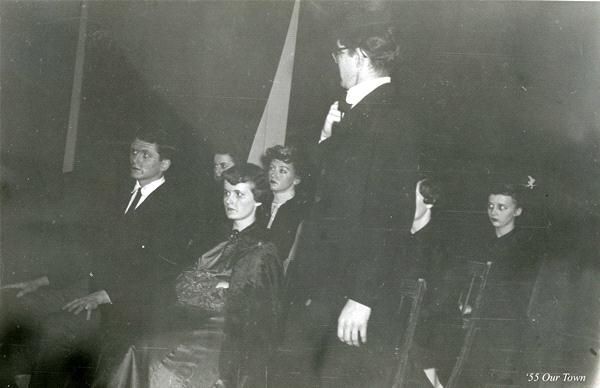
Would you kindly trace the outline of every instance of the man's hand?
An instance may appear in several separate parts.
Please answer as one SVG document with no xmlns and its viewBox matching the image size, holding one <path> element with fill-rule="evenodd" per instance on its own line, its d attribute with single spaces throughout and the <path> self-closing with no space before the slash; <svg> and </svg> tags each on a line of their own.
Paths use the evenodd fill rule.
<svg viewBox="0 0 600 388">
<path fill-rule="evenodd" d="M 334 123 L 340 122 L 343 113 L 338 110 L 339 103 L 336 100 L 331 106 L 327 116 L 323 127 L 321 133 L 320 142 L 325 140 L 332 135 L 332 128 Z"/>
<path fill-rule="evenodd" d="M 19 290 L 16 295 L 17 298 L 19 298 L 33 292 L 37 291 L 40 287 L 50 285 L 49 280 L 46 275 L 42 277 L 29 281 L 14 283 L 3 286 L 0 289 L 17 289 Z"/>
<path fill-rule="evenodd" d="M 368 322 L 371 312 L 371 308 L 367 306 L 350 299 L 349 298 L 338 318 L 338 327 L 337 334 L 339 339 L 346 344 L 356 346 L 360 346 L 360 342 L 365 343 L 367 342 L 367 328 Z"/>
<path fill-rule="evenodd" d="M 226 388 L 226 384 L 223 380 L 219 379 L 213 384 L 212 388 Z"/>
<path fill-rule="evenodd" d="M 96 309 L 99 305 L 111 303 L 111 301 L 106 291 L 102 290 L 93 293 L 81 298 L 76 299 L 66 304 L 62 309 L 67 311 L 72 312 L 76 315 L 86 309 L 87 313 L 86 319 L 90 321 L 92 311 Z"/>
</svg>

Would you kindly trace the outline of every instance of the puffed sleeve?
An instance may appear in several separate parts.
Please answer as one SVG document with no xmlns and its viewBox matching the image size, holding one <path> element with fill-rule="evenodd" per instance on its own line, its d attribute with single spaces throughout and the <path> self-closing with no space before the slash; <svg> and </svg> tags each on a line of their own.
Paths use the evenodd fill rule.
<svg viewBox="0 0 600 388">
<path fill-rule="evenodd" d="M 219 364 L 221 378 L 230 386 L 259 386 L 264 378 L 265 370 L 279 338 L 281 314 L 282 269 L 275 246 L 271 243 L 259 242 L 244 254 L 234 266 L 225 307 L 225 318 L 224 337 Z"/>
</svg>

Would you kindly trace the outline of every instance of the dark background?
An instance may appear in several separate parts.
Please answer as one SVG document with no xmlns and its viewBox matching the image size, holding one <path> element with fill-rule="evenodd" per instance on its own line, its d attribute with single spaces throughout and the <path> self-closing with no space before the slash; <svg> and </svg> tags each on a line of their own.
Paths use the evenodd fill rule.
<svg viewBox="0 0 600 388">
<path fill-rule="evenodd" d="M 367 11 L 381 13 L 395 25 L 403 56 L 393 76 L 402 102 L 415 114 L 423 136 L 420 166 L 424 174 L 434 172 L 447 183 L 448 193 L 442 217 L 468 232 L 485 228 L 486 187 L 490 180 L 526 184 L 528 174 L 536 178 L 537 187 L 529 192 L 522 225 L 543 230 L 551 236 L 548 247 L 554 254 L 540 275 L 541 290 L 537 304 L 540 317 L 557 333 L 549 343 L 586 369 L 599 363 L 589 348 L 598 349 L 600 313 L 598 270 L 600 199 L 600 3 L 588 2 L 380 2 L 302 1 L 288 127 L 288 141 L 315 142 L 329 106 L 339 93 L 337 70 L 330 56 L 330 29 L 350 14 L 359 23 Z M 63 175 L 62 171 L 80 13 L 80 2 L 1 1 L 0 6 L 0 146 L 2 203 L 1 248 L 3 282 L 35 275 L 44 259 L 60 257 L 62 248 L 78 231 L 92 227 L 112 198 L 133 186 L 127 179 L 127 149 L 136 125 L 159 121 L 176 134 L 182 152 L 169 173 L 185 184 L 198 187 L 210 174 L 211 149 L 227 147 L 247 156 L 268 96 L 286 34 L 293 3 L 284 1 L 90 2 L 75 171 Z"/>
</svg>

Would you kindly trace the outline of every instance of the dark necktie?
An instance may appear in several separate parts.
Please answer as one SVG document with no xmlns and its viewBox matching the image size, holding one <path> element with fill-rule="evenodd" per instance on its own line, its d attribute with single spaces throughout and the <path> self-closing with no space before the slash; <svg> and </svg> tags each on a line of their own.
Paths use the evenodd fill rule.
<svg viewBox="0 0 600 388">
<path fill-rule="evenodd" d="M 348 112 L 349 112 L 352 106 L 348 103 L 346 101 L 346 97 L 347 96 L 343 95 L 339 98 L 338 103 L 338 110 L 344 114 L 344 115 Z"/>
<path fill-rule="evenodd" d="M 127 211 L 126 214 L 131 215 L 133 214 L 139 201 L 141 197 L 141 188 L 138 188 L 136 192 L 136 194 Z"/>
<path fill-rule="evenodd" d="M 346 102 L 346 95 L 344 94 L 339 97 L 338 102 L 338 109 L 342 114 L 342 119 L 340 120 L 343 120 L 347 112 L 349 112 L 351 108 L 350 104 Z M 335 122 L 332 126 L 332 136 L 335 132 L 335 130 L 340 124 L 340 122 Z"/>
</svg>

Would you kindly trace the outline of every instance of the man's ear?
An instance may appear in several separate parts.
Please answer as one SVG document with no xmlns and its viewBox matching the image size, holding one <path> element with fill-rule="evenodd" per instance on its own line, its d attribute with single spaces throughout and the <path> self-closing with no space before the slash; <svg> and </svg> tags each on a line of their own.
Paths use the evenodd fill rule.
<svg viewBox="0 0 600 388">
<path fill-rule="evenodd" d="M 354 54 L 355 65 L 360 66 L 362 65 L 365 58 L 363 55 L 363 51 L 359 48 L 356 48 Z"/>
<path fill-rule="evenodd" d="M 160 162 L 160 167 L 161 171 L 166 172 L 164 171 L 168 170 L 171 164 L 171 160 L 169 159 L 162 159 Z"/>
<path fill-rule="evenodd" d="M 520 207 L 518 207 L 515 211 L 515 216 L 520 216 L 522 214 L 522 210 L 524 210 Z"/>
<path fill-rule="evenodd" d="M 295 186 L 301 183 L 301 178 L 296 177 L 295 179 L 294 177 L 293 185 Z"/>
</svg>

